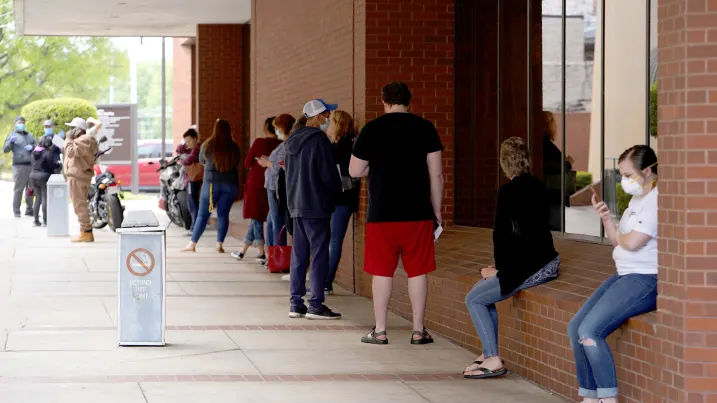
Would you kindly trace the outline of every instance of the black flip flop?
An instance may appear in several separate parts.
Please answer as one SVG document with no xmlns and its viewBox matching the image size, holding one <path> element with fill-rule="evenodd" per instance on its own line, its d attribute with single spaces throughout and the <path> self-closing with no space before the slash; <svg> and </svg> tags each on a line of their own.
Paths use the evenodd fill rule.
<svg viewBox="0 0 717 403">
<path fill-rule="evenodd" d="M 410 344 L 415 345 L 422 345 L 429 344 L 434 342 L 434 340 L 424 327 L 424 331 L 414 331 L 411 336 L 411 339 Z M 414 336 L 417 335 L 421 336 L 421 339 L 414 339 L 413 336 Z"/>
<path fill-rule="evenodd" d="M 384 331 L 376 332 L 375 327 L 371 331 L 368 335 L 362 337 L 361 340 L 362 343 L 380 345 L 384 345 L 388 344 L 388 339 L 378 339 L 377 336 L 386 336 L 388 332 Z"/>
<path fill-rule="evenodd" d="M 494 371 L 483 367 L 480 367 L 474 370 L 476 371 L 480 371 L 484 373 L 477 375 L 464 375 L 464 379 L 485 379 L 490 378 L 501 377 L 506 375 L 508 371 L 504 368 L 499 370 Z"/>
</svg>

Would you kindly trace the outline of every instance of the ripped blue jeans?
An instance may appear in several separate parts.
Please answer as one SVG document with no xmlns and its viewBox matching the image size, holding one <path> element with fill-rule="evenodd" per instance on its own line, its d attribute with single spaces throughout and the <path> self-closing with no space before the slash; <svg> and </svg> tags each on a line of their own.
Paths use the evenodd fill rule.
<svg viewBox="0 0 717 403">
<path fill-rule="evenodd" d="M 568 329 L 576 364 L 580 396 L 590 398 L 612 398 L 618 395 L 616 370 L 613 356 L 605 339 L 630 318 L 656 309 L 657 289 L 657 275 L 629 274 L 625 275 L 615 275 L 602 284 L 585 303 L 570 322 Z"/>
</svg>

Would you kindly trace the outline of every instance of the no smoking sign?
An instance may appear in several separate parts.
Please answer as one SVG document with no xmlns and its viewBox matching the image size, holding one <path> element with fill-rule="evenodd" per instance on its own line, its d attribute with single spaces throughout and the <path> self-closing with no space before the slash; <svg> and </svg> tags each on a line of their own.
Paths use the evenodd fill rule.
<svg viewBox="0 0 717 403">
<path fill-rule="evenodd" d="M 153 255 L 148 249 L 138 248 L 129 253 L 126 260 L 126 266 L 129 272 L 136 276 L 143 277 L 151 273 L 155 266 L 155 259 Z"/>
</svg>

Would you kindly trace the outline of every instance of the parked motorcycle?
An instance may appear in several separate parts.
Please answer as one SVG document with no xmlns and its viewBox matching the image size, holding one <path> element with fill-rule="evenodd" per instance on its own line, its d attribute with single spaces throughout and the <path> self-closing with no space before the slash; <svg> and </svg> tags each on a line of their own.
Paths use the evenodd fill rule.
<svg viewBox="0 0 717 403">
<path fill-rule="evenodd" d="M 125 208 L 120 201 L 123 197 L 121 189 L 121 181 L 116 180 L 114 174 L 107 170 L 106 166 L 98 163 L 95 167 L 96 175 L 92 178 L 89 190 L 88 198 L 91 221 L 93 228 L 99 229 L 108 226 L 113 231 L 120 227 L 122 223 Z M 111 148 L 97 153 L 96 160 L 111 150 Z"/>
<path fill-rule="evenodd" d="M 185 173 L 185 169 L 179 162 L 179 156 L 168 161 L 164 158 L 159 161 L 160 167 L 156 172 L 161 172 L 160 177 L 160 194 L 159 207 L 166 211 L 172 223 L 187 230 L 191 227 L 192 221 L 187 202 L 188 197 L 184 180 Z"/>
</svg>

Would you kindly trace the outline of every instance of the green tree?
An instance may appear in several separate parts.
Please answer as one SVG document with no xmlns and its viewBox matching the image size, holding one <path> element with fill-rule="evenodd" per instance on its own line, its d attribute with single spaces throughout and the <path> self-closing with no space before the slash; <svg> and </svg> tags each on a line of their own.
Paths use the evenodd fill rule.
<svg viewBox="0 0 717 403">
<path fill-rule="evenodd" d="M 59 97 L 74 97 L 86 99 L 94 103 L 107 102 L 111 76 L 115 74 L 121 82 L 129 75 L 129 61 L 127 55 L 119 49 L 107 38 L 85 37 L 19 37 L 14 33 L 13 0 L 0 0 L 0 128 L 6 129 L 23 106 L 35 100 Z"/>
</svg>

